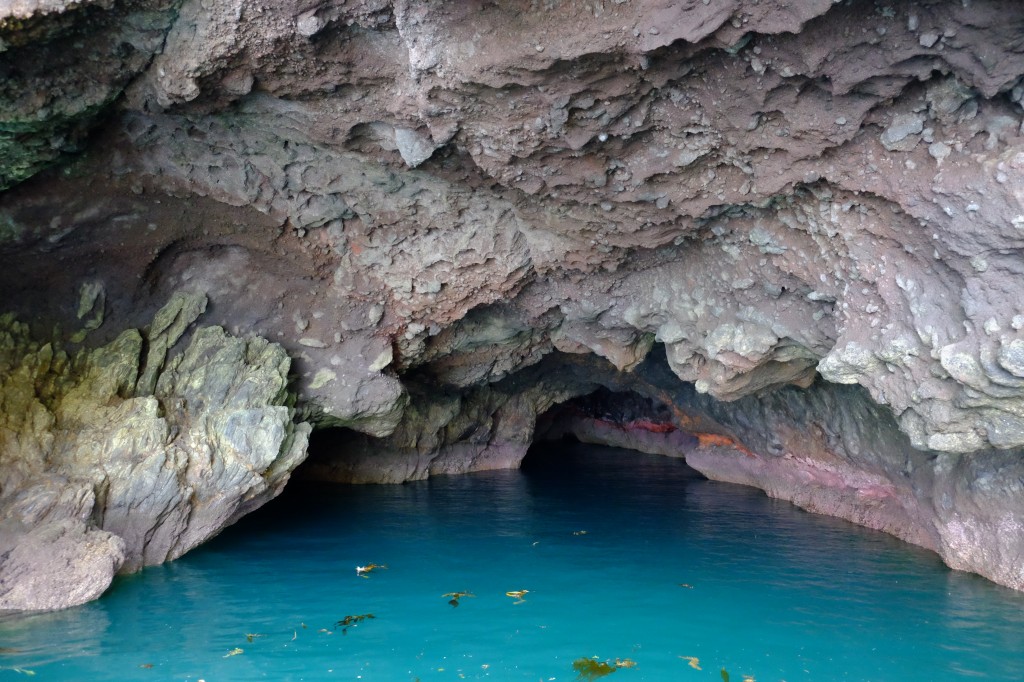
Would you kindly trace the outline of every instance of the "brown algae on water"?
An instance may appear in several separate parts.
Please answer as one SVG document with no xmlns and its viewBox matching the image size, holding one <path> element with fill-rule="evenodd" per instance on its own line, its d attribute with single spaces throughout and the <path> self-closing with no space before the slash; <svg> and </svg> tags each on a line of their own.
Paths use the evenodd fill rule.
<svg viewBox="0 0 1024 682">
<path fill-rule="evenodd" d="M 573 669 L 577 674 L 577 679 L 582 680 L 595 680 L 610 674 L 616 672 L 617 668 L 612 664 L 591 658 L 577 658 L 572 665 Z"/>
<path fill-rule="evenodd" d="M 631 659 L 627 658 L 626 659 L 616 658 L 614 663 L 607 661 L 601 661 L 594 657 L 590 658 L 581 657 L 575 660 L 572 667 L 577 674 L 577 679 L 582 680 L 593 680 L 603 677 L 623 668 L 635 668 L 638 664 Z"/>
<path fill-rule="evenodd" d="M 504 594 L 508 597 L 518 600 L 513 603 L 518 604 L 524 603 L 525 599 L 525 595 L 529 593 L 529 590 L 518 590 L 508 591 Z"/>
<path fill-rule="evenodd" d="M 451 598 L 448 602 L 451 606 L 455 607 L 459 606 L 460 600 L 467 597 L 471 598 L 477 596 L 470 592 L 449 592 L 441 596 L 445 598 Z"/>
<path fill-rule="evenodd" d="M 366 620 L 375 619 L 374 613 L 367 613 L 369 614 L 355 615 L 346 615 L 343 619 L 336 622 L 334 628 L 336 629 L 340 627 L 343 635 L 347 634 L 347 630 L 349 627 L 353 627 Z"/>
<path fill-rule="evenodd" d="M 365 566 L 356 566 L 355 568 L 357 576 L 364 578 L 369 578 L 369 574 L 376 570 L 387 570 L 387 565 L 371 563 Z"/>
</svg>

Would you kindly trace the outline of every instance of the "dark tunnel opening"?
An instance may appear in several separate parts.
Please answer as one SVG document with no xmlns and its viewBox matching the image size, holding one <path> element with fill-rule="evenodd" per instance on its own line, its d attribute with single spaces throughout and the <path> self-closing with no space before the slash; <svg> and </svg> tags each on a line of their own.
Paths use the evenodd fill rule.
<svg viewBox="0 0 1024 682">
<path fill-rule="evenodd" d="M 537 416 L 532 439 L 518 468 L 525 469 L 548 465 L 551 458 L 568 449 L 578 451 L 580 446 L 602 446 L 684 460 L 687 454 L 699 445 L 699 438 L 680 428 L 673 418 L 673 409 L 668 405 L 630 390 L 618 391 L 600 386 L 596 391 L 558 403 Z M 310 437 L 307 460 L 294 471 L 293 481 L 349 480 L 345 472 L 350 459 L 377 452 L 381 457 L 394 440 L 378 439 L 345 427 L 327 427 L 314 430 Z M 464 439 L 465 433 L 456 434 L 456 444 Z"/>
<path fill-rule="evenodd" d="M 567 469 L 580 466 L 581 462 L 597 450 L 615 450 L 622 458 L 637 453 L 665 456 L 679 460 L 685 465 L 685 454 L 698 445 L 698 438 L 679 429 L 673 420 L 673 410 L 663 403 L 632 391 L 615 391 L 601 386 L 596 391 L 558 404 L 538 416 L 533 441 L 519 467 L 527 473 L 554 468 Z M 693 476 L 703 478 L 697 471 L 686 465 Z"/>
</svg>

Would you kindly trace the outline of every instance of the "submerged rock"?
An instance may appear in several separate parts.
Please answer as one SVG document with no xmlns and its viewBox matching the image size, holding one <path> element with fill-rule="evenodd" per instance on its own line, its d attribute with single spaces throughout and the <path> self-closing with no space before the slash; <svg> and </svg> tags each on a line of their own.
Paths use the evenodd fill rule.
<svg viewBox="0 0 1024 682">
<path fill-rule="evenodd" d="M 54 344 L 33 342 L 25 326 L 6 316 L 0 329 L 0 511 L 0 609 L 58 609 L 93 599 L 105 590 L 115 573 L 133 571 L 180 556 L 278 494 L 305 454 L 309 425 L 293 423 L 291 408 L 286 406 L 289 358 L 281 347 L 259 338 L 239 339 L 214 326 L 196 330 L 186 348 L 165 363 L 165 356 L 205 306 L 205 294 L 178 294 L 158 313 L 147 334 L 128 329 L 106 346 L 69 356 Z M 150 349 L 143 363 L 143 347 Z"/>
</svg>

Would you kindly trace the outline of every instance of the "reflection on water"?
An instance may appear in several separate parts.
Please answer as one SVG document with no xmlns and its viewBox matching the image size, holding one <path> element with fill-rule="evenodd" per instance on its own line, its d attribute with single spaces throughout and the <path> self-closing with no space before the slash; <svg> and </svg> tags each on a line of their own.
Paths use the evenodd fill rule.
<svg viewBox="0 0 1024 682">
<path fill-rule="evenodd" d="M 24 615 L 0 615 L 0 670 L 12 667 L 19 667 L 32 669 L 48 665 L 71 657 L 99 655 L 102 650 L 102 638 L 109 626 L 109 620 L 101 610 L 92 611 L 79 608 L 59 612 Z M 64 643 L 53 640 L 56 632 L 65 639 Z"/>
<path fill-rule="evenodd" d="M 708 482 L 677 460 L 597 448 L 561 446 L 532 460 L 523 472 L 493 472 L 397 486 L 331 486 L 298 488 L 182 560 L 122 579 L 98 602 L 60 613 L 0 618 L 0 679 L 17 677 L 13 667 L 35 670 L 40 680 L 336 680 L 575 679 L 582 659 L 636 662 L 614 671 L 621 680 L 718 680 L 723 666 L 738 680 L 875 680 L 1024 679 L 1024 597 L 974 576 L 950 572 L 933 555 L 876 532 L 807 513 L 748 488 Z M 354 568 L 371 562 L 389 566 L 359 578 Z M 473 593 L 451 605 L 451 593 Z"/>
</svg>

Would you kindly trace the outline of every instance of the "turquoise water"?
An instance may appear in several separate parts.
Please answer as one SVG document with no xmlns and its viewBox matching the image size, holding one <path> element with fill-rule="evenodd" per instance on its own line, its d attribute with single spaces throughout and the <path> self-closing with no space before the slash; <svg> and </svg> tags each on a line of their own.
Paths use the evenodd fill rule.
<svg viewBox="0 0 1024 682">
<path fill-rule="evenodd" d="M 586 446 L 559 445 L 524 470 L 439 478 L 400 486 L 291 487 L 286 495 L 181 560 L 119 580 L 108 594 L 95 603 L 64 612 L 0 620 L 0 679 L 30 679 L 14 667 L 35 673 L 32 680 L 461 680 L 575 680 L 574 659 L 631 659 L 637 666 L 617 670 L 611 680 L 722 680 L 724 666 L 732 682 L 775 680 L 1024 680 L 1024 596 L 970 575 L 951 572 L 929 553 L 841 521 L 809 514 L 748 488 L 704 481 L 677 460 Z M 388 565 L 360 578 L 354 568 L 372 563 Z M 336 622 L 366 613 L 374 615 L 344 629 Z M 473 592 L 452 607 L 444 593 Z M 505 592 L 528 589 L 520 604 Z M 697 657 L 699 671 L 683 657 Z"/>
</svg>

